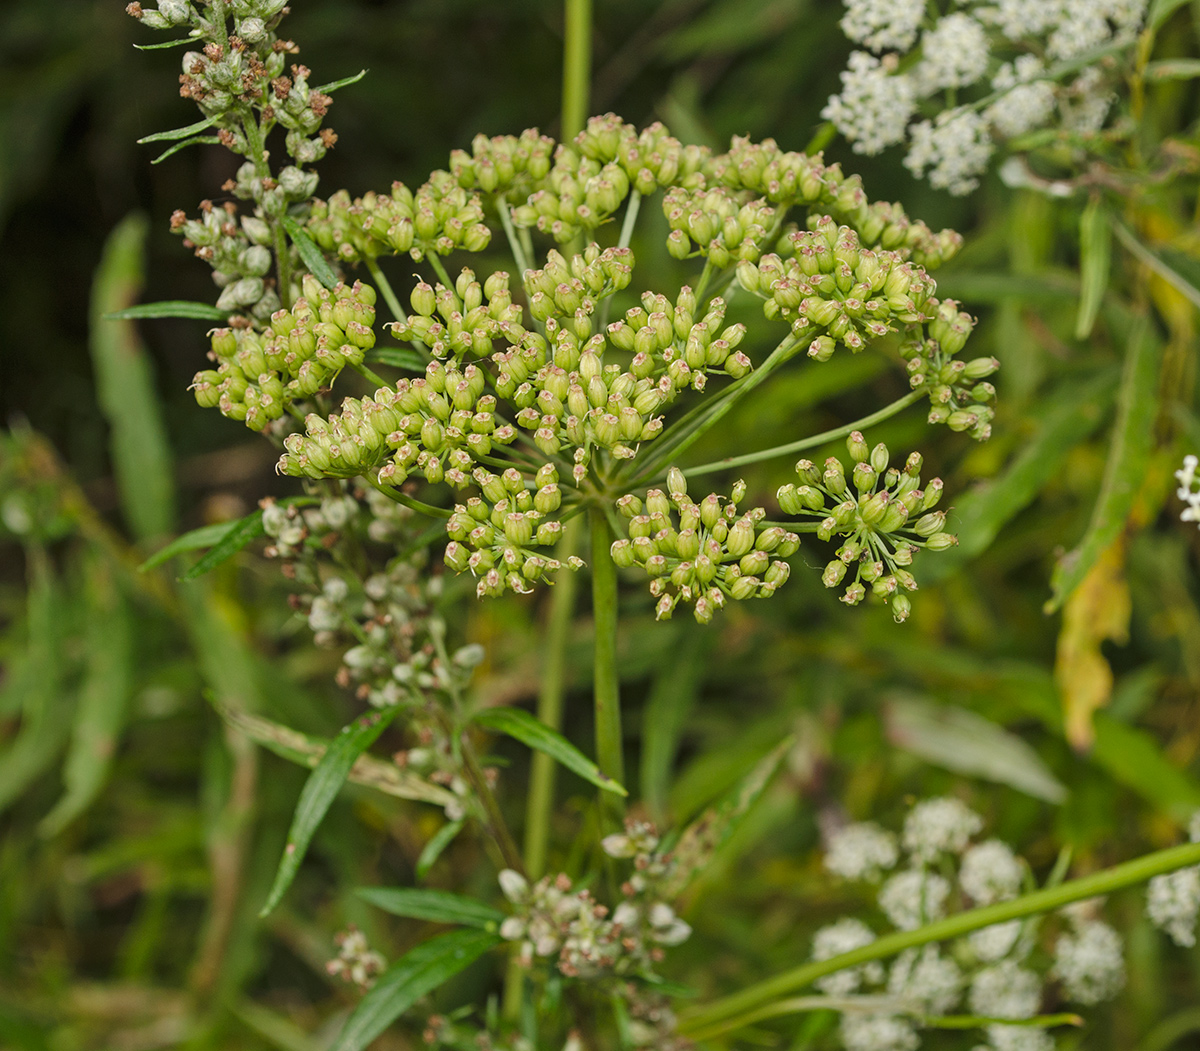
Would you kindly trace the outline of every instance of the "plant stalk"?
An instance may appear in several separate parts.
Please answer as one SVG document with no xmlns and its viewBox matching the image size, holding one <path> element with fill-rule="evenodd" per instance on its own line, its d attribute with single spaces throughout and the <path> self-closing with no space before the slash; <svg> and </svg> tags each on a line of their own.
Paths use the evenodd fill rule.
<svg viewBox="0 0 1200 1051">
<path fill-rule="evenodd" d="M 1094 874 L 1027 894 L 1014 900 L 962 912 L 911 931 L 896 931 L 860 948 L 826 960 L 806 963 L 680 1017 L 679 1033 L 699 1042 L 744 1025 L 745 1018 L 763 1005 L 799 991 L 821 977 L 851 967 L 896 955 L 906 949 L 948 940 L 997 924 L 1059 909 L 1074 902 L 1108 894 L 1187 866 L 1200 864 L 1200 843 L 1190 843 L 1158 851 Z"/>
<path fill-rule="evenodd" d="M 566 652 L 576 599 L 576 574 L 568 571 L 560 574 L 551 594 L 550 607 L 542 651 L 544 656 L 537 708 L 537 719 L 554 730 L 561 729 L 566 681 Z M 534 881 L 544 875 L 556 776 L 555 761 L 543 752 L 535 751 L 532 760 L 524 842 L 525 867 L 529 878 Z M 558 553 L 562 561 L 576 553 L 579 541 L 581 518 L 573 518 L 564 527 Z"/>
<path fill-rule="evenodd" d="M 601 771 L 618 782 L 624 784 L 624 772 L 617 653 L 618 595 L 616 566 L 611 557 L 610 549 L 613 538 L 603 508 L 593 506 L 589 511 L 591 528 L 592 588 L 594 627 L 594 696 L 596 760 Z M 618 822 L 624 805 L 614 793 L 602 792 L 601 805 L 605 816 Z"/>
<path fill-rule="evenodd" d="M 589 102 L 591 67 L 592 21 L 592 0 L 565 0 L 564 18 L 564 62 L 561 141 L 570 141 L 584 128 Z"/>
</svg>

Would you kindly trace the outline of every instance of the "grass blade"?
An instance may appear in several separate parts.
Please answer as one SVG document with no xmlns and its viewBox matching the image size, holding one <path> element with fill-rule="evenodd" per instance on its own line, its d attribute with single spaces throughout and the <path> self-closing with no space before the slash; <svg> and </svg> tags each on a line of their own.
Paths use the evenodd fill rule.
<svg viewBox="0 0 1200 1051">
<path fill-rule="evenodd" d="M 1079 545 L 1058 560 L 1051 578 L 1053 594 L 1044 607 L 1047 613 L 1056 611 L 1085 577 L 1101 553 L 1113 542 L 1124 527 L 1138 490 L 1144 480 L 1153 442 L 1153 425 L 1158 406 L 1156 394 L 1160 345 L 1146 321 L 1136 322 L 1129 334 L 1126 358 L 1118 400 L 1118 411 L 1104 476 L 1088 529 Z"/>
<path fill-rule="evenodd" d="M 484 710 L 475 717 L 474 722 L 483 728 L 510 736 L 529 746 L 550 756 L 565 767 L 591 783 L 607 791 L 624 796 L 628 794 L 623 786 L 603 773 L 596 764 L 589 759 L 565 738 L 522 709 L 499 707 Z"/>
<path fill-rule="evenodd" d="M 1111 228 L 1100 196 L 1096 194 L 1082 212 L 1080 224 L 1081 264 L 1081 291 L 1074 335 L 1077 340 L 1084 340 L 1090 335 L 1100 308 L 1108 282 L 1111 262 Z"/>
<path fill-rule="evenodd" d="M 441 890 L 416 888 L 360 888 L 355 891 L 360 898 L 394 915 L 448 924 L 460 924 L 493 931 L 505 917 L 503 913 L 480 901 Z"/>
<path fill-rule="evenodd" d="M 398 712 L 397 707 L 366 714 L 345 727 L 332 741 L 302 790 L 288 835 L 287 844 L 266 903 L 259 916 L 267 916 L 278 903 L 294 878 L 314 833 L 347 779 L 356 760 L 380 735 Z"/>
<path fill-rule="evenodd" d="M 485 931 L 468 930 L 451 932 L 434 938 L 416 947 L 387 969 L 354 1010 L 330 1051 L 362 1051 L 398 1017 L 418 1000 L 464 969 L 502 940 L 496 935 Z"/>
<path fill-rule="evenodd" d="M 162 301 L 149 304 L 141 304 L 106 313 L 101 320 L 127 320 L 169 318 L 180 318 L 226 322 L 230 313 L 208 304 L 184 301 Z"/>
<path fill-rule="evenodd" d="M 338 283 L 338 277 L 319 247 L 291 216 L 284 215 L 282 221 L 285 230 L 296 245 L 302 260 L 311 273 L 328 289 L 332 289 Z"/>
<path fill-rule="evenodd" d="M 127 306 L 135 299 L 143 278 L 146 221 L 136 213 L 123 220 L 108 238 L 93 284 L 90 311 L 90 349 L 96 376 L 98 399 L 111 429 L 110 441 L 113 464 L 125 518 L 136 539 L 143 540 L 169 533 L 175 517 L 175 497 L 171 456 L 148 357 L 131 321 L 103 321 L 104 315 Z"/>
<path fill-rule="evenodd" d="M 134 644 L 134 626 L 129 608 L 106 565 L 96 559 L 90 569 L 87 619 L 85 625 L 86 669 L 63 773 L 66 792 L 40 824 L 41 835 L 53 836 L 86 810 L 95 799 L 107 779 L 126 716 L 133 688 Z"/>
</svg>

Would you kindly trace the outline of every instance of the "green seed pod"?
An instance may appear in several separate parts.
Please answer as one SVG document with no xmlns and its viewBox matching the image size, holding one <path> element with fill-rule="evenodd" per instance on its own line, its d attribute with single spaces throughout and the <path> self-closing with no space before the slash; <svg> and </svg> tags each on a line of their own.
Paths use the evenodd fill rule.
<svg viewBox="0 0 1200 1051">
<path fill-rule="evenodd" d="M 855 465 L 852 475 L 853 483 L 860 494 L 873 490 L 878 479 L 878 474 L 869 462 L 860 462 Z"/>
<path fill-rule="evenodd" d="M 740 559 L 738 565 L 742 574 L 748 576 L 757 576 L 766 570 L 770 562 L 770 558 L 768 552 L 764 550 L 755 550 L 748 553 Z"/>
<path fill-rule="evenodd" d="M 924 546 L 929 549 L 935 551 L 942 551 L 957 545 L 958 541 L 954 535 L 944 532 L 939 532 L 931 535 L 926 541 Z"/>
<path fill-rule="evenodd" d="M 645 505 L 647 515 L 652 516 L 657 515 L 668 516 L 672 508 L 671 502 L 661 490 L 652 489 L 647 491 Z"/>
<path fill-rule="evenodd" d="M 687 484 L 686 479 L 682 471 L 676 467 L 671 467 L 668 472 L 667 479 L 667 490 L 670 494 L 673 500 L 683 499 L 687 497 Z"/>
<path fill-rule="evenodd" d="M 836 458 L 831 457 L 826 460 L 823 480 L 825 488 L 832 493 L 839 496 L 847 491 L 844 467 Z"/>
<path fill-rule="evenodd" d="M 846 565 L 841 561 L 835 559 L 827 564 L 822 575 L 822 581 L 825 587 L 830 588 L 836 587 L 840 584 L 846 573 Z"/>
<path fill-rule="evenodd" d="M 614 541 L 610 548 L 610 555 L 616 565 L 621 568 L 630 568 L 636 564 L 632 542 L 626 539 Z"/>
<path fill-rule="evenodd" d="M 466 548 L 456 541 L 452 541 L 447 547 L 444 556 L 445 565 L 459 573 L 463 572 L 468 568 L 469 554 Z"/>
<path fill-rule="evenodd" d="M 809 486 L 814 486 L 819 485 L 822 481 L 822 474 L 812 461 L 806 459 L 802 459 L 796 463 L 795 468 L 796 473 L 800 481 Z"/>
<path fill-rule="evenodd" d="M 911 602 L 907 596 L 902 592 L 898 592 L 892 596 L 890 603 L 894 621 L 898 624 L 902 623 L 908 619 L 911 611 Z"/>
<path fill-rule="evenodd" d="M 736 521 L 730 528 L 725 543 L 726 550 L 731 559 L 740 559 L 755 547 L 755 536 L 754 525 L 750 518 L 744 516 Z"/>
</svg>

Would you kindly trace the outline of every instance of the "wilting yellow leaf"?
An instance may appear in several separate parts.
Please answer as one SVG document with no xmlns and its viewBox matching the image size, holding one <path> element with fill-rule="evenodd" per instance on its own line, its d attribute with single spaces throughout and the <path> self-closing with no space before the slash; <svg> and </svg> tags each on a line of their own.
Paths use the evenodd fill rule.
<svg viewBox="0 0 1200 1051">
<path fill-rule="evenodd" d="M 1081 751 L 1090 747 L 1094 739 L 1093 714 L 1110 700 L 1114 676 L 1101 650 L 1102 641 L 1110 640 L 1122 644 L 1127 642 L 1131 607 L 1129 588 L 1124 575 L 1125 539 L 1122 535 L 1101 554 L 1088 574 L 1066 602 L 1057 648 L 1055 678 L 1062 702 L 1067 740 L 1074 748 Z"/>
</svg>

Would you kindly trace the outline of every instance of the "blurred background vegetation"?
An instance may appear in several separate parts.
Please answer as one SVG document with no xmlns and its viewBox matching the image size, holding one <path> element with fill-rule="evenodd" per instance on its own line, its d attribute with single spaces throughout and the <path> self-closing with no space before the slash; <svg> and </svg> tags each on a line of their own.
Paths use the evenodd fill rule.
<svg viewBox="0 0 1200 1051">
<path fill-rule="evenodd" d="M 278 568 L 249 553 L 196 583 L 178 584 L 179 562 L 142 574 L 135 567 L 174 533 L 248 513 L 263 494 L 285 492 L 265 443 L 196 404 L 186 389 L 205 352 L 200 322 L 94 323 L 98 314 L 136 300 L 212 300 L 208 273 L 167 232 L 167 216 L 217 194 L 235 162 L 217 146 L 181 152 L 154 167 L 138 137 L 194 119 L 175 91 L 179 52 L 133 50 L 146 36 L 114 0 L 10 0 L 0 13 L 0 488 L 0 1046 L 24 1049 L 324 1048 L 355 999 L 325 972 L 336 931 L 356 922 L 391 959 L 423 935 L 415 921 L 384 922 L 347 892 L 360 884 L 412 884 L 419 854 L 444 820 L 439 811 L 351 785 L 324 824 L 289 901 L 262 925 L 256 921 L 305 772 L 225 727 L 205 696 L 236 697 L 246 709 L 317 735 L 333 733 L 356 709 L 331 681 L 337 660 L 298 645 Z M 911 621 L 897 628 L 883 609 L 844 609 L 819 583 L 817 540 L 800 549 L 791 583 L 771 602 L 733 609 L 709 630 L 682 619 L 655 626 L 647 595 L 629 590 L 622 639 L 634 794 L 658 821 L 682 822 L 735 782 L 784 733 L 800 734 L 789 767 L 690 897 L 695 937 L 673 957 L 671 978 L 706 992 L 728 990 L 806 958 L 812 929 L 857 903 L 821 875 L 818 850 L 823 822 L 841 816 L 893 821 L 909 799 L 957 790 L 1043 874 L 1066 845 L 1080 874 L 1172 842 L 1200 800 L 1200 533 L 1179 520 L 1171 473 L 1199 443 L 1194 306 L 1115 243 L 1105 306 L 1089 338 L 1073 338 L 1080 288 L 1079 226 L 1087 195 L 1059 201 L 991 179 L 969 199 L 954 199 L 910 178 L 896 152 L 866 160 L 835 140 L 826 154 L 863 175 L 870 198 L 902 201 L 911 215 L 964 233 L 968 247 L 936 279 L 982 319 L 971 346 L 1002 361 L 994 438 L 981 447 L 900 417 L 867 437 L 905 454 L 919 438 L 931 472 L 944 476 L 962 546 L 925 566 Z M 321 194 L 419 183 L 476 133 L 557 132 L 562 24 L 557 2 L 311 0 L 296 4 L 287 29 L 320 82 L 371 70 L 337 97 L 329 122 L 341 138 L 321 169 Z M 683 140 L 722 145 L 735 133 L 804 148 L 848 54 L 834 0 L 615 0 L 597 6 L 592 111 L 614 110 L 639 127 L 660 118 Z M 1103 1049 L 1184 1047 L 1200 1025 L 1200 954 L 1170 947 L 1142 918 L 1138 893 L 1110 906 L 1127 940 L 1130 985 L 1065 1045 Z M 866 354 L 793 374 L 727 425 L 747 449 L 792 424 L 800 435 L 838 424 L 903 393 L 899 371 Z M 511 598 L 458 610 L 458 632 L 490 649 L 477 689 L 516 704 L 537 692 L 539 605 Z M 1185 278 L 1200 275 L 1194 178 L 1113 198 L 1126 226 Z M 1121 462 L 1132 491 L 1103 528 L 1103 552 L 1063 613 L 1044 613 L 1056 564 L 1088 533 L 1108 464 L 1129 439 L 1137 448 Z M 1136 138 L 1197 153 L 1197 81 L 1150 84 Z M 581 744 L 590 738 L 588 625 L 579 624 L 566 733 Z M 478 845 L 460 837 L 428 874 L 432 886 L 489 881 Z M 1161 57 L 1197 55 L 1200 3 L 1182 5 L 1159 36 Z M 821 1047 L 834 1019 L 818 1013 L 773 1029 L 779 1047 Z M 570 844 L 586 786 L 564 780 L 557 843 Z M 487 991 L 473 970 L 438 994 L 441 1007 Z M 780 469 L 759 464 L 747 477 L 752 493 L 773 493 Z M 1132 365 L 1131 318 L 1152 325 L 1141 363 Z M 382 1038 L 379 1047 L 419 1047 L 419 1030 Z"/>
</svg>

